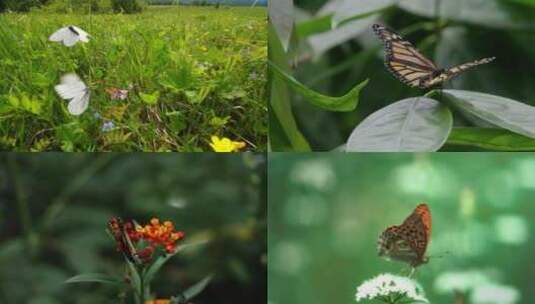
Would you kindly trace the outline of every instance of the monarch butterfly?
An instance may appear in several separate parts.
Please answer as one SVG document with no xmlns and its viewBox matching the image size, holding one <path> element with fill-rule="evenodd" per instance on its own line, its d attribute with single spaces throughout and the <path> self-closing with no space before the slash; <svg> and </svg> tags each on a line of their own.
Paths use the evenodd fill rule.
<svg viewBox="0 0 535 304">
<path fill-rule="evenodd" d="M 461 73 L 473 67 L 493 61 L 495 57 L 486 58 L 466 63 L 447 69 L 438 69 L 433 62 L 424 56 L 409 42 L 405 40 L 399 35 L 379 24 L 372 25 L 373 30 L 385 44 L 385 66 L 394 76 L 402 82 L 412 87 L 418 87 L 423 89 L 432 87 L 455 77 Z"/>
</svg>

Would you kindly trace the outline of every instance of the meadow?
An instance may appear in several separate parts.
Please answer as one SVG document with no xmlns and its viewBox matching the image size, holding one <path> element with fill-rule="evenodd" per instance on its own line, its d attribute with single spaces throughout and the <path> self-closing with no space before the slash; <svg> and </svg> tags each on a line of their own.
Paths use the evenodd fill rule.
<svg viewBox="0 0 535 304">
<path fill-rule="evenodd" d="M 43 11 L 36 11 L 26 14 L 8 13 L 0 15 L 0 130 L 0 149 L 12 151 L 174 151 L 191 152 L 210 151 L 210 136 L 215 135 L 245 142 L 248 150 L 261 151 L 266 149 L 267 134 L 266 75 L 267 39 L 266 8 L 190 7 L 150 7 L 143 13 L 134 15 L 88 14 L 54 14 Z M 67 102 L 61 99 L 54 90 L 63 74 L 76 72 L 90 88 L 91 94 L 88 110 L 80 116 L 72 116 L 67 110 Z M 77 25 L 91 35 L 90 42 L 68 48 L 59 43 L 48 42 L 48 37 L 59 28 L 70 24 Z M 106 90 L 112 88 L 129 89 L 127 100 L 113 100 Z"/>
</svg>

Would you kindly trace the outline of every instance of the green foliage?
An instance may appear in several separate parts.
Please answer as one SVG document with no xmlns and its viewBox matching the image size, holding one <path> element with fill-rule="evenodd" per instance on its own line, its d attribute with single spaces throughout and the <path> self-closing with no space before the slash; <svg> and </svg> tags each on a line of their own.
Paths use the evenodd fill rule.
<svg viewBox="0 0 535 304">
<path fill-rule="evenodd" d="M 225 304 L 254 303 L 260 298 L 265 298 L 267 277 L 265 260 L 267 236 L 265 181 L 265 160 L 262 154 L 149 154 L 80 153 L 68 154 L 41 153 L 37 154 L 0 154 L 0 185 L 4 190 L 0 196 L 8 204 L 0 204 L 0 273 L 0 302 L 5 303 L 53 303 L 57 304 L 122 303 L 135 303 L 131 297 L 124 297 L 133 290 L 124 288 L 128 285 L 141 286 L 141 278 L 150 283 L 150 295 L 168 299 L 175 295 L 178 299 L 195 297 L 193 301 L 200 304 L 217 303 Z M 177 230 L 185 231 L 185 239 L 174 256 L 162 257 L 144 274 L 131 273 L 130 281 L 125 280 L 125 257 L 116 250 L 115 240 L 104 231 L 111 216 L 119 216 L 126 220 L 134 219 L 144 224 L 154 217 L 173 222 Z M 210 291 L 198 293 L 208 285 Z"/>
<path fill-rule="evenodd" d="M 41 11 L 30 15 L 6 14 L 0 24 L 0 71 L 0 140 L 7 150 L 35 151 L 50 150 L 89 151 L 200 151 L 211 150 L 208 143 L 212 134 L 249 142 L 249 150 L 265 150 L 267 138 L 267 111 L 266 107 L 267 55 L 265 8 L 233 8 L 217 11 L 212 8 L 176 7 L 152 7 L 139 15 L 117 15 L 103 14 L 87 16 L 72 14 L 51 16 Z M 66 111 L 67 102 L 58 97 L 54 89 L 62 74 L 76 72 L 91 89 L 91 97 L 88 110 L 79 117 L 72 116 Z M 67 24 L 75 24 L 91 34 L 90 43 L 68 47 L 47 41 L 52 32 Z M 12 107 L 9 99 L 24 97 L 41 105 L 40 111 L 27 111 L 20 107 Z M 111 87 L 126 89 L 131 86 L 127 100 L 112 100 L 105 90 Z M 111 121 L 117 127 L 110 131 L 103 130 L 103 124 Z M 56 2 L 63 10 L 65 2 Z"/>
<path fill-rule="evenodd" d="M 274 51 L 269 53 L 271 61 L 288 75 L 285 80 L 271 79 L 271 105 L 274 109 L 270 118 L 272 127 L 270 131 L 271 147 L 274 151 L 301 151 L 305 141 L 315 150 L 328 150 L 344 146 L 347 151 L 427 151 L 444 150 L 467 151 L 485 149 L 500 151 L 526 150 L 529 144 L 517 137 L 500 137 L 501 144 L 487 142 L 492 138 L 483 135 L 477 140 L 473 129 L 501 127 L 503 132 L 512 132 L 519 136 L 535 139 L 532 127 L 535 90 L 529 84 L 535 80 L 531 72 L 535 65 L 531 47 L 533 36 L 528 33 L 534 25 L 532 1 L 516 1 L 512 3 L 490 0 L 480 7 L 478 0 L 460 1 L 431 1 L 425 0 L 403 1 L 380 1 L 364 0 L 356 4 L 346 1 L 341 1 L 319 10 L 327 1 L 313 1 L 295 1 L 296 8 L 304 8 L 308 11 L 300 15 L 299 20 L 294 20 L 292 1 L 273 2 L 272 10 L 278 14 L 270 19 L 277 35 L 270 38 L 270 45 L 288 46 L 282 52 Z M 496 56 L 496 61 L 469 71 L 446 83 L 443 95 L 436 91 L 428 92 L 412 89 L 396 80 L 383 66 L 383 47 L 380 41 L 372 35 L 371 25 L 379 21 L 403 35 L 440 67 L 450 67 L 479 58 Z M 303 91 L 326 96 L 341 96 L 365 79 L 370 80 L 359 97 L 358 108 L 344 113 L 332 113 L 317 105 L 310 95 L 304 95 Z M 439 108 L 432 106 L 423 111 L 405 116 L 403 107 L 397 107 L 398 103 L 415 96 L 423 100 L 431 99 L 443 105 Z M 395 123 L 382 123 L 380 119 L 373 122 L 372 116 L 398 118 Z M 391 145 L 396 142 L 414 144 L 413 149 L 405 150 L 399 145 Z M 397 129 L 400 124 L 418 132 L 412 133 Z M 505 76 L 510 68 L 518 72 L 512 77 Z M 462 127 L 451 132 L 451 117 L 455 126 Z M 492 41 L 501 41 L 502 47 L 496 48 Z M 363 130 L 373 130 L 377 136 L 372 136 Z M 302 84 L 301 88 L 291 87 L 297 82 Z M 283 104 L 291 101 L 291 110 Z M 291 88 L 286 97 L 281 94 Z M 382 139 L 376 134 L 387 134 Z M 458 141 L 459 137 L 471 140 Z M 292 70 L 285 65 L 292 63 Z M 427 103 L 422 102 L 420 111 Z M 418 120 L 420 116 L 430 119 Z M 468 132 L 465 137 L 460 132 Z"/>
<path fill-rule="evenodd" d="M 116 12 L 120 12 L 130 14 L 134 13 L 138 13 L 142 11 L 144 7 L 144 3 L 143 0 L 111 0 L 113 10 Z"/>
</svg>

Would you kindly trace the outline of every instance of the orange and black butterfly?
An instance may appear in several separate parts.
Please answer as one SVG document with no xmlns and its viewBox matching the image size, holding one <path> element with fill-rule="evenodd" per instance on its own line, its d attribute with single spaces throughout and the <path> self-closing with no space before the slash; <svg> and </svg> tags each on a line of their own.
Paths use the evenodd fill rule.
<svg viewBox="0 0 535 304">
<path fill-rule="evenodd" d="M 373 30 L 385 44 L 385 66 L 398 80 L 412 87 L 418 87 L 423 89 L 433 87 L 457 76 L 463 72 L 475 66 L 492 62 L 496 57 L 485 58 L 466 63 L 447 69 L 438 69 L 433 62 L 424 56 L 408 41 L 402 38 L 401 36 L 379 24 L 372 25 Z"/>
<path fill-rule="evenodd" d="M 389 259 L 400 261 L 407 263 L 414 268 L 422 264 L 427 263 L 428 259 L 425 255 L 426 249 L 430 241 L 432 224 L 431 219 L 431 214 L 427 204 L 420 204 L 414 210 L 405 220 L 401 225 L 388 227 L 380 236 L 378 242 L 378 250 L 379 256 L 383 256 Z"/>
</svg>

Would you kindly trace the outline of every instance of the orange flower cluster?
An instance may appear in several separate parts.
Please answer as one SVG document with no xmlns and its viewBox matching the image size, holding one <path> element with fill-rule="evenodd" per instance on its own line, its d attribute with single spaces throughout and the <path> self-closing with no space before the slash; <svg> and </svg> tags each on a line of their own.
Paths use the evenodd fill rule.
<svg viewBox="0 0 535 304">
<path fill-rule="evenodd" d="M 150 224 L 143 227 L 136 227 L 136 232 L 139 233 L 144 240 L 148 241 L 153 248 L 157 248 L 159 246 L 163 247 L 167 253 L 172 254 L 175 250 L 177 245 L 177 241 L 182 240 L 185 236 L 182 231 L 175 231 L 175 228 L 172 222 L 168 221 L 164 221 L 163 225 L 158 218 L 154 218 L 150 220 Z"/>
<path fill-rule="evenodd" d="M 150 263 L 157 248 L 161 247 L 169 254 L 174 253 L 178 242 L 184 238 L 184 232 L 180 231 L 176 231 L 172 222 L 166 220 L 162 225 L 159 219 L 155 218 L 151 219 L 150 224 L 143 227 L 134 225 L 132 221 L 124 223 L 119 217 L 113 217 L 108 224 L 109 230 L 116 242 L 117 246 L 117 250 L 123 253 L 127 259 L 134 263 L 137 260 L 145 264 Z M 148 242 L 148 246 L 140 248 L 143 244 L 147 245 Z"/>
</svg>

